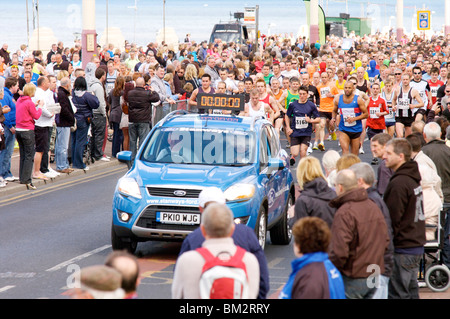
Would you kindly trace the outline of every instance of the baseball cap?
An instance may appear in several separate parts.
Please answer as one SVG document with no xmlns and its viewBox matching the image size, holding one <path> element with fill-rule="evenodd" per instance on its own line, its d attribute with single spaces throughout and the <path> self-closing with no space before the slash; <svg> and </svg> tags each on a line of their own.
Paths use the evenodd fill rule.
<svg viewBox="0 0 450 319">
<path fill-rule="evenodd" d="M 213 202 L 221 204 L 225 204 L 226 200 L 224 194 L 221 189 L 220 189 L 216 187 L 209 187 L 204 189 L 203 189 L 199 195 L 199 206 L 203 208 L 204 208 L 206 203 Z"/>
</svg>

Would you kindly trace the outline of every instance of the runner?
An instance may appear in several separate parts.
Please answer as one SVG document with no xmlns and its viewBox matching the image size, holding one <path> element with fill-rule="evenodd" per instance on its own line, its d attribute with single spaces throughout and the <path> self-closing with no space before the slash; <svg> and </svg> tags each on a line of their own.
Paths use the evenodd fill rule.
<svg viewBox="0 0 450 319">
<path fill-rule="evenodd" d="M 411 134 L 411 126 L 415 119 L 413 110 L 416 108 L 420 108 L 424 105 L 421 97 L 418 91 L 410 86 L 410 79 L 409 75 L 405 74 L 402 77 L 402 85 L 398 90 L 394 92 L 393 103 L 393 109 L 396 113 L 396 134 L 397 138 L 405 137 Z"/>
<path fill-rule="evenodd" d="M 291 156 L 290 163 L 292 167 L 295 164 L 297 156 L 300 155 L 300 158 L 307 156 L 307 149 L 311 140 L 312 130 L 312 125 L 320 122 L 319 113 L 315 104 L 308 100 L 309 89 L 305 86 L 301 86 L 299 89 L 299 99 L 294 99 L 289 105 L 285 116 L 286 130 L 287 135 L 290 136 L 291 144 L 290 148 L 291 150 Z"/>
<path fill-rule="evenodd" d="M 299 92 L 300 82 L 298 78 L 296 77 L 292 77 L 289 81 L 289 89 L 284 90 L 281 96 L 277 100 L 280 105 L 285 107 L 282 107 L 282 113 L 278 119 L 275 121 L 278 121 L 281 117 L 283 120 L 283 126 L 286 130 L 286 123 L 284 119 L 288 108 L 290 104 L 291 103 L 295 100 L 299 100 Z M 288 142 L 287 148 L 288 147 L 290 147 L 290 138 L 289 134 L 285 131 Z"/>
<path fill-rule="evenodd" d="M 363 98 L 355 94 L 355 87 L 352 81 L 347 81 L 344 87 L 344 94 L 335 97 L 334 101 L 334 105 L 331 122 L 334 124 L 339 113 L 341 119 L 339 124 L 340 136 L 340 144 L 343 154 L 347 154 L 351 151 L 353 154 L 358 155 L 361 134 L 363 129 L 362 124 L 362 119 L 368 118 L 368 111 L 363 99 Z"/>
<path fill-rule="evenodd" d="M 369 116 L 366 123 L 367 127 L 367 136 L 370 141 L 375 134 L 383 133 L 386 128 L 385 120 L 385 116 L 389 115 L 389 111 L 387 107 L 386 102 L 380 95 L 380 85 L 377 83 L 373 83 L 371 89 L 371 95 L 368 107 Z M 373 157 L 371 165 L 378 165 L 378 157 Z"/>
<path fill-rule="evenodd" d="M 410 86 L 418 91 L 423 102 L 423 106 L 419 108 L 415 108 L 413 112 L 416 121 L 422 121 L 427 114 L 428 105 L 428 101 L 432 101 L 431 88 L 427 81 L 422 79 L 422 71 L 420 67 L 413 67 L 413 79 L 410 83 Z M 417 104 L 417 101 L 413 101 L 413 104 Z"/>
<path fill-rule="evenodd" d="M 329 133 L 332 137 L 333 141 L 337 139 L 335 131 L 334 121 L 331 123 L 333 108 L 333 101 L 335 96 L 338 95 L 338 90 L 333 84 L 329 82 L 329 76 L 327 72 L 323 72 L 321 75 L 322 82 L 317 88 L 319 92 L 320 96 L 320 105 L 319 112 L 321 119 L 320 123 L 316 125 L 316 140 L 313 149 L 320 149 L 321 151 L 325 151 L 324 141 L 325 135 L 325 127 L 327 127 Z M 317 145 L 318 139 L 319 143 Z"/>
<path fill-rule="evenodd" d="M 268 104 L 264 103 L 259 100 L 259 93 L 257 89 L 252 89 L 250 92 L 250 102 L 245 104 L 245 109 L 239 115 L 239 116 L 243 116 L 252 117 L 250 118 L 254 119 L 257 117 L 267 118 L 267 114 L 269 114 L 273 115 L 273 111 Z"/>
<path fill-rule="evenodd" d="M 393 86 L 393 82 L 390 80 L 386 80 L 385 83 L 382 93 L 382 98 L 386 101 L 386 105 L 388 109 L 389 113 L 389 114 L 384 117 L 386 126 L 387 133 L 392 137 L 394 137 L 395 129 L 395 113 L 393 110 L 392 104 L 394 93 Z"/>
<path fill-rule="evenodd" d="M 437 99 L 439 88 L 445 84 L 442 80 L 439 80 L 439 69 L 435 67 L 434 66 L 431 70 L 431 78 L 428 82 L 431 92 L 432 102 L 428 104 L 428 111 L 437 101 Z"/>
<path fill-rule="evenodd" d="M 276 121 L 280 116 L 281 112 L 283 112 L 281 106 L 280 108 L 279 104 L 272 95 L 268 94 L 267 90 L 267 86 L 264 80 L 259 78 L 256 82 L 256 89 L 258 90 L 259 96 L 260 101 L 264 103 L 269 105 L 273 111 L 273 114 L 271 113 L 268 114 L 268 118 L 273 124 L 279 133 L 282 125 L 282 122 L 278 121 L 277 123 Z"/>
</svg>

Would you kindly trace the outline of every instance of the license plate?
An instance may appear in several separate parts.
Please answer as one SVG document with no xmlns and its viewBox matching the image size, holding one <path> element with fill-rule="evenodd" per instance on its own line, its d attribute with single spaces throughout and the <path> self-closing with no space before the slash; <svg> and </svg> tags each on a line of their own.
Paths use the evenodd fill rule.
<svg viewBox="0 0 450 319">
<path fill-rule="evenodd" d="M 200 224 L 200 214 L 181 213 L 165 212 L 157 212 L 157 219 L 156 217 L 157 222 L 169 224 L 180 224 L 191 225 Z"/>
</svg>

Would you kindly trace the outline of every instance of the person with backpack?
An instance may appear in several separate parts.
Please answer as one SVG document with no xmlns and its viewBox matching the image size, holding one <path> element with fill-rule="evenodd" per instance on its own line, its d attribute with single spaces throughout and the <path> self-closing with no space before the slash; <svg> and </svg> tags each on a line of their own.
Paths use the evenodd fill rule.
<svg viewBox="0 0 450 319">
<path fill-rule="evenodd" d="M 232 238 L 235 226 L 232 212 L 226 205 L 214 203 L 209 205 L 203 213 L 200 227 L 205 240 L 201 248 L 183 253 L 177 260 L 171 290 L 173 299 L 257 299 L 259 288 L 259 263 L 254 255 L 235 245 Z"/>
<path fill-rule="evenodd" d="M 253 229 L 243 223 L 236 223 L 232 237 L 236 245 L 255 255 L 259 263 L 260 275 L 260 285 L 257 299 L 266 299 L 270 289 L 269 278 L 269 272 L 266 257 Z M 210 187 L 203 189 L 199 195 L 199 209 L 201 214 L 211 204 L 217 203 L 222 204 L 226 204 L 226 199 L 222 190 L 216 187 Z M 201 247 L 205 239 L 199 227 L 189 234 L 183 241 L 179 254 L 179 256 L 188 251 Z"/>
</svg>

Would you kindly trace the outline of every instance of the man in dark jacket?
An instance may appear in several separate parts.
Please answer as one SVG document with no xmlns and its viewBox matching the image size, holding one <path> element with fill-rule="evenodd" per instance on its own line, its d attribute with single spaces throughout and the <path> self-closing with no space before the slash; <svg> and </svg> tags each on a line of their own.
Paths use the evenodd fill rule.
<svg viewBox="0 0 450 319">
<path fill-rule="evenodd" d="M 243 224 L 236 224 L 235 229 L 232 235 L 235 244 L 254 254 L 258 261 L 260 268 L 260 287 L 258 297 L 258 299 L 266 299 L 268 293 L 270 289 L 269 280 L 269 273 L 266 258 L 263 250 L 258 241 L 253 229 Z M 226 200 L 221 190 L 215 187 L 211 187 L 203 190 L 199 195 L 199 209 L 202 213 L 210 203 L 214 203 L 225 204 Z M 199 227 L 184 239 L 179 254 L 180 257 L 184 252 L 200 248 L 205 239 Z"/>
<path fill-rule="evenodd" d="M 150 131 L 151 127 L 152 111 L 152 103 L 160 102 L 160 97 L 157 92 L 145 90 L 145 80 L 139 77 L 136 81 L 136 87 L 128 93 L 129 117 L 129 125 L 130 149 L 132 153 L 132 160 L 133 162 L 138 149 Z"/>
<path fill-rule="evenodd" d="M 393 264 L 393 233 L 391 220 L 388 208 L 376 189 L 373 185 L 375 184 L 375 173 L 370 164 L 361 162 L 353 165 L 349 168 L 354 172 L 358 181 L 358 185 L 366 190 L 369 198 L 380 208 L 387 226 L 389 238 L 389 245 L 384 257 L 385 271 L 380 277 L 379 285 L 373 298 L 376 299 L 387 299 L 388 295 L 388 287 L 389 277 L 391 276 Z"/>
<path fill-rule="evenodd" d="M 68 154 L 68 148 L 70 136 L 70 128 L 75 124 L 74 112 L 70 100 L 71 82 L 70 78 L 66 77 L 61 79 L 60 87 L 58 89 L 58 102 L 61 107 L 61 113 L 56 115 L 55 120 L 57 128 L 57 134 L 55 148 L 56 170 L 61 173 L 69 173 L 74 170 L 69 167 Z"/>
<path fill-rule="evenodd" d="M 347 168 L 338 172 L 336 179 L 336 192 L 338 197 L 330 202 L 330 206 L 337 208 L 331 230 L 330 259 L 341 273 L 344 281 L 346 297 L 350 299 L 369 299 L 373 297 L 380 274 L 385 273 L 384 256 L 389 244 L 389 238 L 386 223 L 380 208 L 369 198 L 365 189 L 359 186 L 354 172 Z"/>
<path fill-rule="evenodd" d="M 425 232 L 425 216 L 423 208 L 423 196 L 420 184 L 421 178 L 417 162 L 411 160 L 412 146 L 405 138 L 396 138 L 387 143 L 386 150 L 383 158 L 386 162 L 386 166 L 394 170 L 394 174 L 391 178 L 384 194 L 384 200 L 389 210 L 391 218 L 393 230 L 394 256 L 394 265 L 389 284 L 389 299 L 419 299 L 419 291 L 417 281 L 420 260 L 424 252 L 424 245 L 426 241 Z"/>
<path fill-rule="evenodd" d="M 324 220 L 328 225 L 331 228 L 336 209 L 329 206 L 329 202 L 335 198 L 336 198 L 336 192 L 328 186 L 327 180 L 319 177 L 312 181 L 305 183 L 299 197 L 296 200 L 294 218 L 290 219 L 291 227 L 299 218 L 310 217 L 318 217 Z"/>
<path fill-rule="evenodd" d="M 449 215 L 450 209 L 447 207 L 450 207 L 450 149 L 441 138 L 441 127 L 435 122 L 431 122 L 425 125 L 423 134 L 427 144 L 422 147 L 422 151 L 435 163 L 438 175 L 441 177 L 442 183 L 442 190 L 444 197 L 444 208 L 446 215 L 444 231 L 445 241 L 444 239 L 443 258 L 444 263 L 450 268 L 450 246 L 449 242 L 450 230 L 450 219 Z"/>
</svg>

